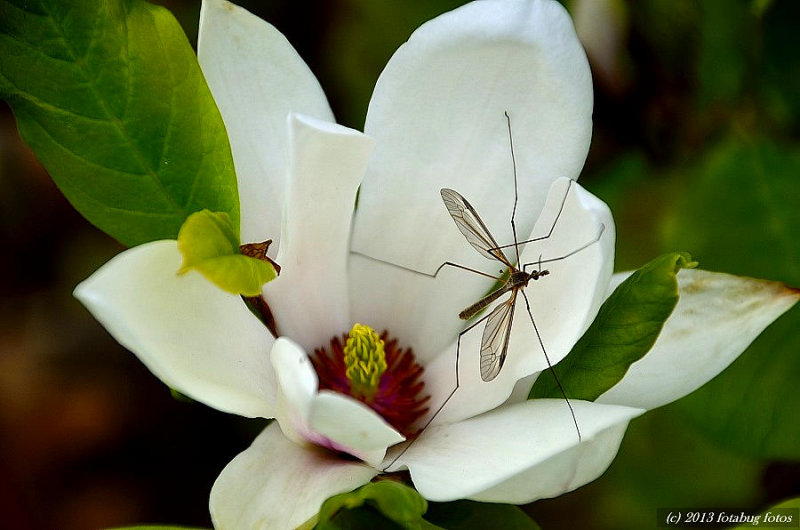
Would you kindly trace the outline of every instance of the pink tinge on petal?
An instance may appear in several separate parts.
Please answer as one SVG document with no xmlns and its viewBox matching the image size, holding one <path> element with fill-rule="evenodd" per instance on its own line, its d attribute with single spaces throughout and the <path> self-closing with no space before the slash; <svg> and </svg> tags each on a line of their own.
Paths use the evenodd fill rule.
<svg viewBox="0 0 800 530">
<path fill-rule="evenodd" d="M 354 458 L 375 466 L 380 462 L 384 455 L 387 446 L 402 441 L 403 437 L 396 432 L 397 438 L 389 441 L 382 446 L 380 442 L 369 444 L 379 446 L 365 448 L 357 447 L 353 444 L 335 440 L 329 435 L 322 433 L 319 426 L 312 425 L 311 413 L 308 417 L 302 417 L 298 414 L 294 414 L 290 412 L 290 414 L 279 418 L 280 426 L 285 435 L 296 443 L 303 446 L 305 441 L 311 445 L 328 450 L 339 455 L 347 455 Z M 369 443 L 369 435 L 361 434 L 361 441 Z M 347 430 L 347 418 L 342 417 L 343 430 Z M 351 423 L 361 423 L 356 419 L 349 418 Z M 376 415 L 372 420 L 380 421 Z M 313 415 L 313 401 L 310 411 Z M 341 436 L 341 431 L 336 433 Z"/>
<path fill-rule="evenodd" d="M 337 443 L 324 436 L 309 429 L 307 429 L 297 433 L 308 442 L 314 445 L 328 449 L 335 452 L 348 454 L 354 457 L 359 458 L 358 452 L 353 450 L 353 449 Z"/>
</svg>

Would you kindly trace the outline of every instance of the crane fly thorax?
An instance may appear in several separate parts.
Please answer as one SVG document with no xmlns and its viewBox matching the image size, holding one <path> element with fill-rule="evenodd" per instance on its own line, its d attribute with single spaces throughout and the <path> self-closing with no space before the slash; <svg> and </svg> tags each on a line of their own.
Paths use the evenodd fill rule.
<svg viewBox="0 0 800 530">
<path fill-rule="evenodd" d="M 527 287 L 528 281 L 534 276 L 522 270 L 513 270 L 507 282 L 510 288 Z"/>
</svg>

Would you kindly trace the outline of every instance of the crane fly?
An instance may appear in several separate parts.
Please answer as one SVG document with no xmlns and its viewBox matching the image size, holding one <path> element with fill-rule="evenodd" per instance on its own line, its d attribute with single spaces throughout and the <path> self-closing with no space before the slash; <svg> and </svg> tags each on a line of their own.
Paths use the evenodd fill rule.
<svg viewBox="0 0 800 530">
<path fill-rule="evenodd" d="M 446 188 L 441 190 L 441 195 L 449 213 L 468 242 L 483 256 L 500 262 L 507 267 L 509 274 L 503 285 L 499 287 L 460 312 L 459 319 L 470 320 L 510 290 L 511 294 L 508 299 L 494 308 L 490 313 L 468 329 L 486 320 L 481 342 L 480 355 L 480 372 L 482 380 L 486 382 L 492 381 L 500 372 L 506 359 L 511 332 L 516 300 L 519 292 L 528 285 L 530 280 L 536 280 L 548 274 L 549 270 L 533 270 L 529 273 L 523 269 L 519 269 L 508 259 L 471 204 L 456 191 Z"/>
<path fill-rule="evenodd" d="M 554 220 L 547 234 L 522 241 L 518 240 L 515 219 L 518 201 L 518 180 L 510 117 L 506 112 L 514 181 L 514 200 L 510 223 L 514 242 L 507 245 L 499 245 L 475 209 L 464 197 L 454 190 L 447 188 L 439 190 L 448 212 L 467 242 L 485 258 L 498 262 L 506 268 L 508 276 L 496 276 L 449 261 L 442 263 L 433 274 L 418 271 L 397 265 L 391 265 L 433 278 L 446 266 L 462 269 L 503 282 L 499 286 L 459 313 L 459 319 L 471 320 L 504 295 L 510 293 L 508 298 L 494 307 L 490 312 L 465 328 L 458 335 L 455 360 L 455 386 L 434 414 L 427 419 L 420 432 L 425 430 L 445 407 L 460 386 L 459 363 L 462 337 L 481 323 L 485 322 L 480 345 L 480 375 L 484 382 L 491 382 L 499 375 L 507 358 L 516 304 L 519 296 L 523 298 L 529 318 L 549 369 L 570 411 L 579 441 L 581 438 L 580 429 L 571 404 L 554 370 L 532 312 L 530 302 L 525 290 L 531 280 L 535 281 L 550 274 L 549 270 L 541 268 L 543 264 L 564 260 L 597 243 L 606 228 L 602 223 L 596 237 L 578 248 L 559 256 L 543 259 L 540 254 L 538 261 L 520 264 L 520 246 L 529 243 L 545 241 L 552 236 L 564 209 L 574 181 L 570 180 L 562 198 Z M 388 470 L 414 444 L 413 439 L 383 470 Z M 504 253 L 503 249 L 514 247 L 514 262 Z"/>
</svg>

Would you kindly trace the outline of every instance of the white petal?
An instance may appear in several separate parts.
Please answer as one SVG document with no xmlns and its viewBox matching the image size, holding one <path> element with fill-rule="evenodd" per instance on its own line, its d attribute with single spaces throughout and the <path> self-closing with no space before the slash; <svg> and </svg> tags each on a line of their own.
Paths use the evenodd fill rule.
<svg viewBox="0 0 800 530">
<path fill-rule="evenodd" d="M 620 382 L 598 398 L 598 402 L 623 404 L 650 409 L 669 403 L 694 391 L 723 370 L 744 351 L 751 342 L 771 323 L 800 299 L 800 291 L 780 283 L 685 268 L 678 273 L 680 299 L 651 350 L 640 360 L 633 364 Z"/>
<path fill-rule="evenodd" d="M 279 334 L 291 337 L 309 351 L 328 344 L 332 337 L 346 333 L 351 326 L 349 311 L 346 270 L 351 221 L 357 190 L 364 172 L 373 141 L 359 132 L 345 127 L 301 116 L 291 115 L 289 121 L 291 144 L 291 159 L 281 246 L 276 260 L 282 268 L 279 278 L 265 285 L 264 292 L 276 321 Z"/>
<path fill-rule="evenodd" d="M 291 111 L 333 122 L 333 117 L 322 90 L 313 74 L 282 34 L 273 27 L 245 10 L 224 0 L 204 0 L 201 9 L 198 42 L 198 60 L 224 120 L 233 154 L 238 183 L 241 211 L 241 236 L 243 242 L 258 242 L 273 238 L 277 250 L 281 221 L 281 208 L 285 194 L 285 177 L 288 166 L 288 138 L 286 132 L 286 118 Z"/>
<path fill-rule="evenodd" d="M 298 345 L 286 337 L 279 337 L 275 342 L 270 354 L 270 358 L 275 374 L 278 388 L 277 399 L 278 405 L 275 415 L 285 435 L 294 442 L 299 443 L 305 440 L 310 440 L 314 437 L 308 424 L 311 413 L 313 401 L 318 389 L 318 377 L 305 351 Z"/>
<path fill-rule="evenodd" d="M 268 361 L 268 353 L 274 340 L 265 327 L 247 308 L 240 297 L 222 291 L 196 272 L 177 275 L 182 259 L 175 240 L 144 244 L 119 254 L 77 287 L 74 294 L 119 342 L 134 353 L 157 377 L 171 387 L 197 400 L 220 410 L 250 417 L 272 417 L 276 409 L 274 375 Z"/>
<path fill-rule="evenodd" d="M 495 502 L 515 504 L 526 504 L 539 499 L 555 497 L 576 489 L 600 477 L 611 464 L 617 453 L 627 427 L 627 420 L 601 430 L 591 440 L 585 441 L 488 489 L 471 496 L 470 499 L 483 502 Z"/>
<path fill-rule="evenodd" d="M 362 191 L 355 245 L 358 250 L 375 250 L 374 255 L 395 263 L 431 270 L 453 255 L 442 249 L 429 249 L 418 241 L 426 229 L 450 226 L 448 217 L 432 213 L 440 210 L 438 189 L 450 186 L 477 203 L 488 203 L 482 214 L 488 226 L 505 226 L 496 235 L 510 241 L 507 209 L 513 199 L 512 166 L 504 111 L 511 114 L 519 179 L 520 204 L 526 207 L 517 214 L 519 232 L 529 233 L 544 203 L 544 192 L 557 177 L 577 177 L 587 153 L 591 132 L 592 90 L 588 64 L 567 12 L 556 2 L 505 0 L 490 2 L 473 2 L 422 25 L 392 58 L 377 82 L 364 130 L 378 142 Z M 408 220 L 394 229 L 391 240 L 404 246 L 386 245 L 385 235 L 372 230 L 396 223 L 410 207 L 424 213 L 420 221 Z M 409 255 L 409 246 L 418 252 Z"/>
<path fill-rule="evenodd" d="M 542 269 L 549 271 L 547 275 L 531 281 L 524 292 L 530 302 L 531 310 L 529 315 L 523 296 L 518 294 L 506 361 L 498 376 L 490 382 L 482 381 L 480 374 L 481 341 L 485 323 L 481 322 L 461 337 L 459 361 L 459 388 L 434 421 L 457 421 L 491 410 L 507 400 L 518 380 L 547 369 L 564 358 L 591 323 L 604 299 L 613 266 L 614 248 L 614 224 L 607 206 L 576 183 L 567 179 L 560 179 L 552 185 L 544 211 L 532 233 L 531 238 L 551 234 L 547 239 L 528 243 L 521 254 L 521 262 L 528 265 L 527 271 Z M 455 385 L 454 373 L 456 343 L 426 367 L 426 390 L 432 394 L 431 410 L 436 411 Z M 504 295 L 500 303 L 511 295 Z M 506 253 L 513 255 L 513 248 Z"/>
<path fill-rule="evenodd" d="M 405 438 L 375 412 L 365 405 L 347 396 L 329 391 L 321 391 L 314 401 L 309 423 L 312 429 L 327 438 L 340 448 L 374 466 L 379 465 L 385 454 L 387 447 L 402 442 Z"/>
<path fill-rule="evenodd" d="M 212 489 L 210 499 L 210 511 L 215 528 L 220 530 L 283 529 L 295 528 L 315 515 L 324 501 L 330 496 L 349 491 L 366 483 L 377 474 L 377 470 L 361 463 L 346 460 L 314 447 L 300 447 L 283 436 L 274 422 L 262 432 L 248 449 L 241 453 L 228 464 L 217 479 Z"/>
<path fill-rule="evenodd" d="M 529 234 L 542 209 L 549 185 L 560 176 L 576 178 L 585 160 L 591 133 L 592 91 L 588 64 L 566 11 L 555 2 L 502 0 L 470 3 L 421 26 L 395 54 L 380 77 L 370 106 L 364 131 L 378 142 L 360 193 L 354 228 L 353 249 L 375 258 L 431 274 L 446 259 L 495 274 L 497 268 L 482 258 L 461 238 L 441 202 L 439 190 L 445 186 L 457 190 L 474 205 L 500 244 L 512 242 L 510 220 L 514 197 L 514 181 L 505 110 L 511 115 L 517 165 L 519 200 L 516 218 L 518 234 Z M 355 288 L 385 294 L 397 308 L 406 308 L 413 299 L 423 299 L 429 316 L 414 311 L 413 315 L 428 323 L 440 315 L 453 314 L 486 291 L 488 284 L 461 271 L 443 271 L 435 284 L 391 270 L 379 271 L 380 280 L 360 279 L 367 265 L 359 265 L 352 278 L 362 282 Z M 439 351 L 448 344 L 446 337 L 430 345 L 432 353 L 419 352 L 424 358 Z M 355 318 L 373 315 L 374 306 L 355 307 Z M 418 323 L 410 323 L 396 334 L 419 328 Z M 376 327 L 385 325 L 381 314 L 376 314 Z M 436 337 L 420 331 L 421 336 Z"/>
<path fill-rule="evenodd" d="M 410 447 L 394 466 L 407 465 L 416 488 L 427 500 L 446 501 L 462 498 L 477 498 L 507 502 L 522 499 L 526 502 L 543 496 L 551 496 L 578 486 L 581 481 L 597 477 L 612 459 L 628 421 L 641 414 L 643 410 L 571 400 L 581 435 L 580 440 L 565 400 L 548 400 L 532 400 L 500 408 L 481 416 L 457 423 L 430 427 Z M 583 452 L 591 458 L 585 463 L 578 458 Z M 518 491 L 512 493 L 506 485 L 509 480 Z M 503 495 L 516 498 L 503 499 Z"/>
</svg>

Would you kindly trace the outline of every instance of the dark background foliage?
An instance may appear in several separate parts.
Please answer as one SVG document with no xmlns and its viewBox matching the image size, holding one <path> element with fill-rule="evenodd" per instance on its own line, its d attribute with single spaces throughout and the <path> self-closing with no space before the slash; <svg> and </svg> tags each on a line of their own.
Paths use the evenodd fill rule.
<svg viewBox="0 0 800 530">
<path fill-rule="evenodd" d="M 791 0 L 624 1 L 589 0 L 567 3 L 588 51 L 595 78 L 595 128 L 592 148 L 580 181 L 610 204 L 618 224 L 617 270 L 635 268 L 664 251 L 687 250 L 707 269 L 778 280 L 800 286 L 800 61 L 796 58 L 800 4 Z M 133 356 L 117 345 L 70 295 L 74 286 L 122 248 L 87 223 L 71 208 L 18 137 L 12 116 L 5 106 L 0 114 L 0 276 L 0 500 L 1 526 L 18 529 L 86 529 L 141 522 L 167 522 L 208 526 L 207 496 L 217 472 L 246 445 L 262 425 L 177 400 Z M 654 527 L 657 507 L 708 508 L 755 511 L 800 493 L 800 430 L 795 419 L 800 403 L 799 309 L 793 309 L 763 335 L 729 370 L 690 397 L 633 421 L 616 461 L 601 479 L 573 493 L 525 507 L 544 528 L 574 528 L 609 529 Z M 321 80 L 340 123 L 361 129 L 372 85 L 393 51 L 420 23 L 463 2 L 453 0 L 332 0 L 324 2 L 240 2 L 281 29 Z M 200 2 L 175 0 L 166 3 L 194 41 Z"/>
</svg>

